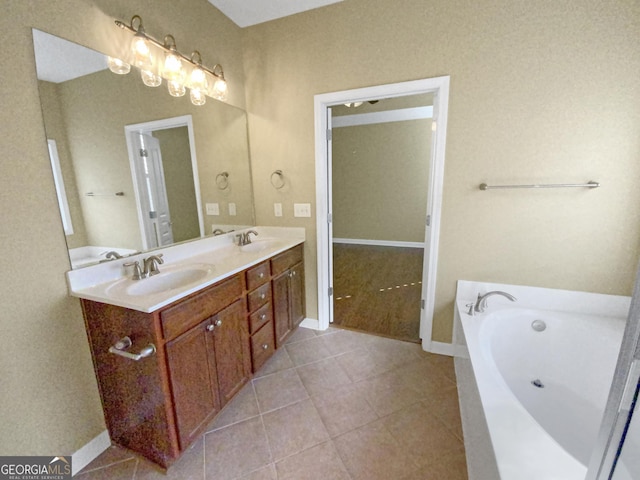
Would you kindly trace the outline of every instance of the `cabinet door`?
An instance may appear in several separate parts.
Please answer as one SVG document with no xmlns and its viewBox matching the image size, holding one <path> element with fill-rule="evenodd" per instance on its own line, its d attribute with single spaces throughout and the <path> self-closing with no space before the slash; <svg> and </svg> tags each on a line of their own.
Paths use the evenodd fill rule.
<svg viewBox="0 0 640 480">
<path fill-rule="evenodd" d="M 304 268 L 302 263 L 298 263 L 291 268 L 290 273 L 290 280 L 289 299 L 290 311 L 291 327 L 292 329 L 296 327 L 301 323 L 305 316 L 305 299 L 304 276 Z"/>
<path fill-rule="evenodd" d="M 213 328 L 209 318 L 167 344 L 166 350 L 180 446 L 182 451 L 194 440 L 199 428 L 213 413 L 217 413 L 220 408 L 216 378 L 216 370 L 214 350 Z"/>
<path fill-rule="evenodd" d="M 231 305 L 221 311 L 212 318 L 214 329 L 215 358 L 219 393 L 222 406 L 226 404 L 249 379 L 251 371 L 250 344 L 246 309 L 244 300 L 238 300 Z"/>
<path fill-rule="evenodd" d="M 272 279 L 273 304 L 274 322 L 276 346 L 278 348 L 280 347 L 291 330 L 291 324 L 289 302 L 289 272 L 288 270 L 275 277 Z"/>
</svg>

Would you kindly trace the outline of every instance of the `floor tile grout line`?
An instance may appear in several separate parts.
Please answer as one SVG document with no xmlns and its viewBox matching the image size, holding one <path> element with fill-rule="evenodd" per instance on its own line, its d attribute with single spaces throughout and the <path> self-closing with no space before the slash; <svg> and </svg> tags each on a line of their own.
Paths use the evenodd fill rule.
<svg viewBox="0 0 640 480">
<path fill-rule="evenodd" d="M 109 463 L 108 464 L 92 468 L 88 470 L 84 469 L 79 473 L 79 477 L 90 472 L 94 472 L 108 468 L 133 460 L 138 460 L 134 454 L 129 458 L 128 458 Z M 117 446 L 111 443 L 110 447 Z"/>
</svg>

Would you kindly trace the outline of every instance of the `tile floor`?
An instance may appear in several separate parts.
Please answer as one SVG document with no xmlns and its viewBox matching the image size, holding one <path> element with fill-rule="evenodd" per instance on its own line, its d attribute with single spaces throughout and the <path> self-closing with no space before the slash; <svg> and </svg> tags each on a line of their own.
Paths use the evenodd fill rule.
<svg viewBox="0 0 640 480">
<path fill-rule="evenodd" d="M 153 464 L 118 447 L 111 447 L 77 475 L 78 480 L 146 480 L 150 479 L 209 480 L 467 480 L 466 464 L 452 358 L 425 353 L 419 345 L 335 328 L 322 332 L 299 328 L 290 339 L 210 424 L 202 438 L 165 474 Z"/>
</svg>

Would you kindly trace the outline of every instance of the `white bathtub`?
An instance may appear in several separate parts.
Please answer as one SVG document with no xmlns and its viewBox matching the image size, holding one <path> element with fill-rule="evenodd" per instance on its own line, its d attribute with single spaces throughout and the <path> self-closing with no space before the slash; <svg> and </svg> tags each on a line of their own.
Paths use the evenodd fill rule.
<svg viewBox="0 0 640 480">
<path fill-rule="evenodd" d="M 464 424 L 464 411 L 484 415 L 499 474 L 501 480 L 583 480 L 598 431 L 613 376 L 630 302 L 630 297 L 614 296 L 517 286 L 459 281 L 456 302 L 456 338 L 461 345 L 465 339 L 481 405 L 463 407 L 463 426 L 467 437 L 467 428 Z M 500 296 L 489 297 L 487 311 L 482 314 L 469 315 L 467 305 L 477 298 L 478 292 L 486 293 L 495 290 L 505 291 L 517 297 L 515 304 Z M 531 323 L 541 319 L 547 327 L 542 331 L 533 330 Z M 482 478 L 483 473 L 474 474 L 470 468 L 470 478 Z M 457 371 L 462 364 L 456 359 Z M 468 401 L 463 394 L 461 402 Z"/>
</svg>

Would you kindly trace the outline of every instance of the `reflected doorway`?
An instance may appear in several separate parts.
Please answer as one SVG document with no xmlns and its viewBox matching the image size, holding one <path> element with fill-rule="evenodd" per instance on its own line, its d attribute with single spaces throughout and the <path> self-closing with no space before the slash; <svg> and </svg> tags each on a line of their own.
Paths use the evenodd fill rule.
<svg viewBox="0 0 640 480">
<path fill-rule="evenodd" d="M 204 236 L 204 224 L 201 208 L 197 162 L 195 151 L 191 115 L 126 126 L 125 131 L 127 142 L 143 248 L 150 249 Z"/>
</svg>

